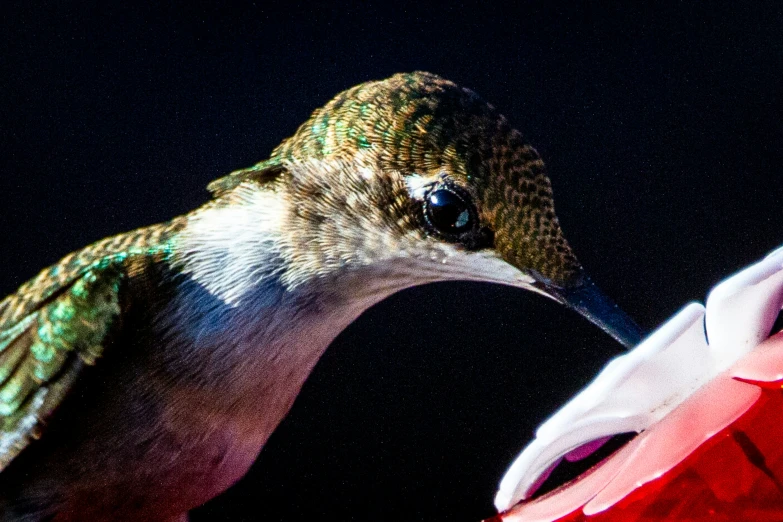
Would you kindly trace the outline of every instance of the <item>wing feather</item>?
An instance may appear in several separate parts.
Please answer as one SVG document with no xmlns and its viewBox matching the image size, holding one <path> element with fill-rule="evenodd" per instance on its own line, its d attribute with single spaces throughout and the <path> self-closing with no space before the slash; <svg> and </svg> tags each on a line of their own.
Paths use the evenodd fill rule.
<svg viewBox="0 0 783 522">
<path fill-rule="evenodd" d="M 0 471 L 31 441 L 37 437 L 49 414 L 55 409 L 85 366 L 92 365 L 102 353 L 104 339 L 120 312 L 119 291 L 125 273 L 117 263 L 104 266 L 98 265 L 85 271 L 63 288 L 57 290 L 56 295 L 9 328 L 0 332 L 0 431 Z"/>
<path fill-rule="evenodd" d="M 0 472 L 32 441 L 39 436 L 48 417 L 59 405 L 85 368 L 94 364 L 101 357 L 112 327 L 120 314 L 120 287 L 125 280 L 142 266 L 167 259 L 171 254 L 171 239 L 184 226 L 185 218 L 181 217 L 172 221 L 107 238 L 67 256 L 20 287 L 17 292 L 0 301 Z"/>
</svg>

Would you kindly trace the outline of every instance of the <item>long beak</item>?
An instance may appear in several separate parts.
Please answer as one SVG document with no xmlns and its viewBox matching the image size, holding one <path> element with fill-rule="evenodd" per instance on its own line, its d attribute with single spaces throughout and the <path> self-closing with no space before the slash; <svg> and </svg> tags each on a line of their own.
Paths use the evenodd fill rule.
<svg viewBox="0 0 783 522">
<path fill-rule="evenodd" d="M 572 288 L 560 288 L 542 283 L 535 285 L 539 291 L 551 297 L 577 312 L 629 349 L 637 345 L 646 336 L 641 328 L 588 278 L 584 278 L 578 285 Z"/>
</svg>

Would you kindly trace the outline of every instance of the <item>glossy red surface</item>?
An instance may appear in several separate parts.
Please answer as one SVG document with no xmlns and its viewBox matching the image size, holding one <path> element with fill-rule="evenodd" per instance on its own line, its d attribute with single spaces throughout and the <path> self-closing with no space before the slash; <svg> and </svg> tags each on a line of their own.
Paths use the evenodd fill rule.
<svg viewBox="0 0 783 522">
<path fill-rule="evenodd" d="M 773 386 L 765 382 L 765 389 L 756 404 L 739 419 L 706 442 L 682 462 L 659 479 L 640 487 L 620 502 L 604 512 L 587 517 L 580 511 L 558 520 L 564 522 L 638 522 L 669 521 L 692 522 L 783 521 L 783 391 L 780 384 Z"/>
</svg>

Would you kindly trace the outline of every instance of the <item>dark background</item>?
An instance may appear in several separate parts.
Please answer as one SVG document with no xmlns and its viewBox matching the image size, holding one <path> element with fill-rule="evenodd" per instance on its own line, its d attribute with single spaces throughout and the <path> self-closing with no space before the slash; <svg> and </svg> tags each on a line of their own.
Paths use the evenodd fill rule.
<svg viewBox="0 0 783 522">
<path fill-rule="evenodd" d="M 471 88 L 495 105 L 530 139 L 548 162 L 561 223 L 574 248 L 595 281 L 645 327 L 653 327 L 727 275 L 783 242 L 781 165 L 783 158 L 783 15 L 776 1 L 724 8 L 680 3 L 643 10 L 578 6 L 557 8 L 521 3 L 518 7 L 382 5 L 311 7 L 280 2 L 271 10 L 260 3 L 231 7 L 137 7 L 39 2 L 39 7 L 19 10 L 4 4 L 0 29 L 0 294 L 9 293 L 44 266 L 99 238 L 184 213 L 208 199 L 204 186 L 214 178 L 262 159 L 317 107 L 345 88 L 400 71 L 429 70 Z M 540 421 L 589 380 L 616 348 L 609 339 L 574 314 L 541 298 L 512 289 L 476 284 L 441 284 L 402 292 L 367 312 L 335 341 L 311 377 L 291 413 L 264 449 L 255 468 L 235 488 L 194 513 L 193 521 L 334 519 L 475 521 L 493 513 L 491 500 L 500 476 Z"/>
</svg>

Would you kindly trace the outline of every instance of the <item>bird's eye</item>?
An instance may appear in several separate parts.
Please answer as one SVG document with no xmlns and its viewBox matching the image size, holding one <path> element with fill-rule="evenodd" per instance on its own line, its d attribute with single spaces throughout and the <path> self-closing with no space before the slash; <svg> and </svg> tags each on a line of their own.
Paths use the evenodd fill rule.
<svg viewBox="0 0 783 522">
<path fill-rule="evenodd" d="M 424 212 L 427 223 L 438 233 L 448 238 L 457 239 L 463 234 L 474 229 L 476 218 L 476 212 L 469 200 L 469 196 L 456 187 L 447 187 L 439 186 L 430 191 L 427 195 L 424 202 Z"/>
</svg>

